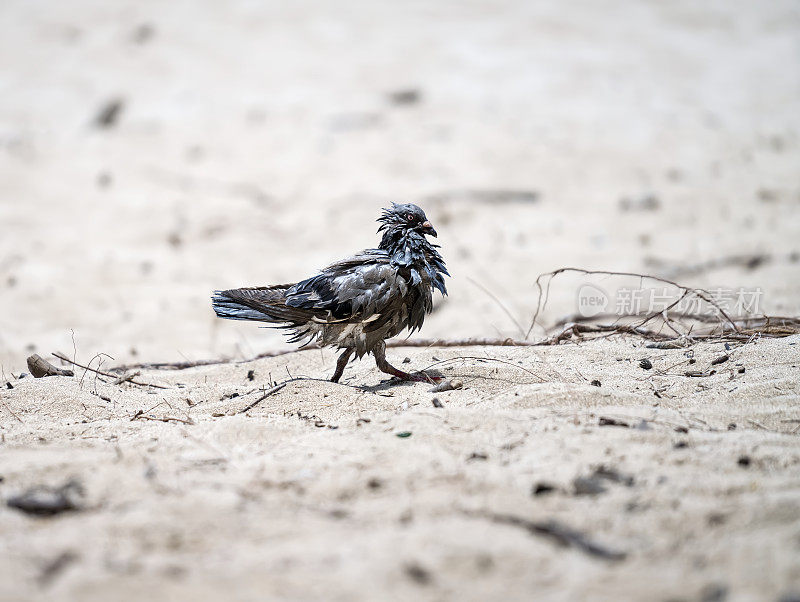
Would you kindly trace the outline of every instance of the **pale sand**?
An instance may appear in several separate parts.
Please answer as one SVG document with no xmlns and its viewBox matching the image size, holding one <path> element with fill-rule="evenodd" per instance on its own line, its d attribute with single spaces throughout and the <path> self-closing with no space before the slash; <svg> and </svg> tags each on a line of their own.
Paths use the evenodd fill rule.
<svg viewBox="0 0 800 602">
<path fill-rule="evenodd" d="M 489 357 L 443 363 L 443 372 L 463 380 L 465 389 L 434 394 L 423 384 L 387 385 L 368 361 L 352 365 L 343 385 L 317 381 L 294 381 L 244 414 L 236 414 L 260 394 L 252 391 L 269 374 L 326 376 L 331 354 L 312 351 L 240 364 L 141 374 L 141 380 L 171 386 L 162 391 L 104 384 L 91 377 L 23 379 L 3 397 L 3 492 L 78 478 L 87 490 L 87 511 L 36 520 L 6 509 L 2 514 L 0 597 L 11 599 L 39 594 L 85 600 L 132 599 L 220 599 L 234 592 L 239 599 L 405 599 L 410 597 L 526 600 L 535 597 L 570 599 L 697 599 L 707 588 L 726 587 L 735 599 L 773 599 L 798 582 L 797 545 L 800 510 L 800 440 L 797 436 L 798 337 L 754 343 L 732 352 L 717 374 L 701 379 L 681 376 L 688 366 L 684 351 L 656 351 L 622 340 L 535 349 L 479 348 L 415 350 L 407 354 L 415 367 L 462 356 Z M 617 562 L 592 557 L 487 518 L 493 514 L 557 521 L 628 557 Z M 589 474 L 601 464 L 634 478 L 632 486 L 605 481 L 606 493 L 574 496 L 572 479 Z M 43 566 L 67 551 L 77 556 L 51 583 L 40 584 Z M 705 368 L 725 350 L 717 344 L 695 346 L 696 367 Z M 141 409 L 151 416 L 191 419 L 192 424 L 130 420 Z M 631 428 L 598 425 L 600 416 L 625 421 Z M 558 490 L 533 497 L 532 488 L 543 481 Z M 647 372 L 637 362 L 647 356 L 655 367 Z M 423 570 L 422 584 L 409 567 Z"/>
<path fill-rule="evenodd" d="M 473 282 L 492 289 L 525 331 L 536 303 L 535 275 L 567 265 L 668 275 L 677 267 L 742 255 L 767 254 L 772 259 L 751 269 L 739 264 L 677 278 L 691 286 L 761 289 L 760 311 L 800 316 L 800 181 L 800 13 L 795 2 L 619 2 L 397 5 L 377 3 L 195 3 L 5 2 L 0 10 L 0 431 L 0 498 L 3 502 L 31 486 L 79 479 L 86 492 L 86 510 L 41 520 L 0 505 L 0 599 L 24 599 L 504 599 L 713 600 L 773 600 L 800 589 L 800 340 L 796 337 L 737 345 L 712 377 L 684 377 L 724 353 L 721 344 L 697 345 L 691 368 L 682 350 L 658 351 L 630 338 L 548 348 L 392 349 L 389 357 L 401 368 L 462 356 L 480 357 L 447 364 L 466 387 L 435 396 L 422 384 L 389 386 L 368 358 L 349 367 L 342 386 L 323 382 L 333 372 L 334 353 L 310 351 L 247 363 L 141 374 L 140 380 L 168 385 L 166 390 L 107 385 L 78 369 L 75 378 L 18 379 L 28 354 L 60 351 L 85 363 L 101 352 L 109 364 L 229 357 L 242 359 L 286 345 L 278 332 L 215 319 L 208 304 L 211 289 L 292 281 L 376 240 L 374 218 L 390 200 L 418 201 L 434 222 L 451 273 L 449 297 L 426 322 L 422 337 L 522 336 L 502 308 Z M 599 559 L 490 517 L 556 521 L 627 557 L 619 561 Z M 554 283 L 541 323 L 548 325 L 576 311 L 576 291 L 588 279 L 569 276 Z M 633 485 L 605 482 L 606 493 L 575 496 L 572 481 L 604 464 L 633 477 Z M 232 415 L 255 399 L 254 389 L 288 376 L 322 379 L 293 382 L 243 415 Z M 117 96 L 125 100 L 117 125 L 102 131 L 91 124 L 102 106 Z M 462 193 L 512 189 L 539 195 L 500 203 Z M 653 193 L 661 204 L 654 210 L 622 211 L 619 200 Z M 394 106 L 387 92 L 418 88 L 420 103 Z M 153 417 L 190 417 L 193 424 L 129 419 L 141 409 Z M 637 281 L 590 280 L 610 294 Z M 557 487 L 549 496 L 530 494 L 544 480 Z M 598 425 L 600 416 L 626 421 L 631 428 Z M 45 571 L 59 556 L 67 559 L 59 571 Z"/>
</svg>

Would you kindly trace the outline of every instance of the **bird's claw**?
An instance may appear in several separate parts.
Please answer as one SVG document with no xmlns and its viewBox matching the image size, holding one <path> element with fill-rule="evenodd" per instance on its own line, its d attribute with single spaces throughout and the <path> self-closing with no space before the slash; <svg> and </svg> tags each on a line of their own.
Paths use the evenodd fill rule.
<svg viewBox="0 0 800 602">
<path fill-rule="evenodd" d="M 419 382 L 426 382 L 432 384 L 437 384 L 446 379 L 442 376 L 437 376 L 429 375 L 424 372 L 419 372 L 414 375 Z"/>
</svg>

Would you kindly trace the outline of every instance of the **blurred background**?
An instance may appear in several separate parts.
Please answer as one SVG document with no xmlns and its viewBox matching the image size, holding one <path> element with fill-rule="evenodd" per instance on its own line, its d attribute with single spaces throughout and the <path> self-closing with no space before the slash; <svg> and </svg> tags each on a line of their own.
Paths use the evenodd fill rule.
<svg viewBox="0 0 800 602">
<path fill-rule="evenodd" d="M 520 330 L 483 288 L 500 298 L 525 331 L 536 304 L 535 276 L 563 266 L 640 271 L 682 278 L 693 286 L 760 287 L 766 313 L 800 314 L 800 6 L 795 0 L 692 2 L 629 1 L 543 2 L 117 2 L 5 0 L 0 7 L 0 362 L 6 371 L 22 371 L 29 352 L 77 351 L 80 361 L 102 351 L 121 361 L 191 360 L 225 355 L 246 357 L 285 344 L 279 332 L 215 319 L 208 300 L 212 289 L 297 281 L 340 257 L 377 243 L 375 218 L 390 201 L 416 201 L 431 217 L 451 273 L 450 295 L 427 321 L 421 336 L 521 336 Z M 577 281 L 553 288 L 543 324 L 575 312 Z"/>
</svg>

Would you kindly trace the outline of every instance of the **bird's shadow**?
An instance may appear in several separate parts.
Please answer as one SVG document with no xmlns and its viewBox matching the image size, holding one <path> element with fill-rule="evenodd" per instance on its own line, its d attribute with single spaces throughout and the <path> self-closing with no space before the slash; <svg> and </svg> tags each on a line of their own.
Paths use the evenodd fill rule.
<svg viewBox="0 0 800 602">
<path fill-rule="evenodd" d="M 376 393 L 393 389 L 402 386 L 424 385 L 430 387 L 436 386 L 439 383 L 435 382 L 414 381 L 404 380 L 393 376 L 390 378 L 379 382 L 378 384 L 366 386 L 355 386 L 355 388 L 371 393 Z M 446 378 L 446 376 L 437 370 L 427 370 L 423 372 L 413 372 L 414 376 L 422 374 L 437 378 Z"/>
</svg>

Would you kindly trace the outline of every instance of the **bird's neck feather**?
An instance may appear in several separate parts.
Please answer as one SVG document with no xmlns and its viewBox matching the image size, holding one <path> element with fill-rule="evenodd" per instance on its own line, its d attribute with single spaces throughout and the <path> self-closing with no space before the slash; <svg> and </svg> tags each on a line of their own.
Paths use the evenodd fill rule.
<svg viewBox="0 0 800 602">
<path fill-rule="evenodd" d="M 414 231 L 401 228 L 387 228 L 382 237 L 379 248 L 388 252 L 393 257 L 408 255 L 413 263 L 426 263 L 426 253 L 434 250 L 432 245 L 427 240 L 424 236 Z"/>
<path fill-rule="evenodd" d="M 409 268 L 413 277 L 419 278 L 419 274 L 426 273 L 430 278 L 431 286 L 440 290 L 443 294 L 447 294 L 442 275 L 449 275 L 443 259 L 436 249 L 436 245 L 431 244 L 423 235 L 414 231 L 401 228 L 387 228 L 384 233 L 378 249 L 386 251 L 389 255 L 391 264 L 399 268 Z"/>
</svg>

